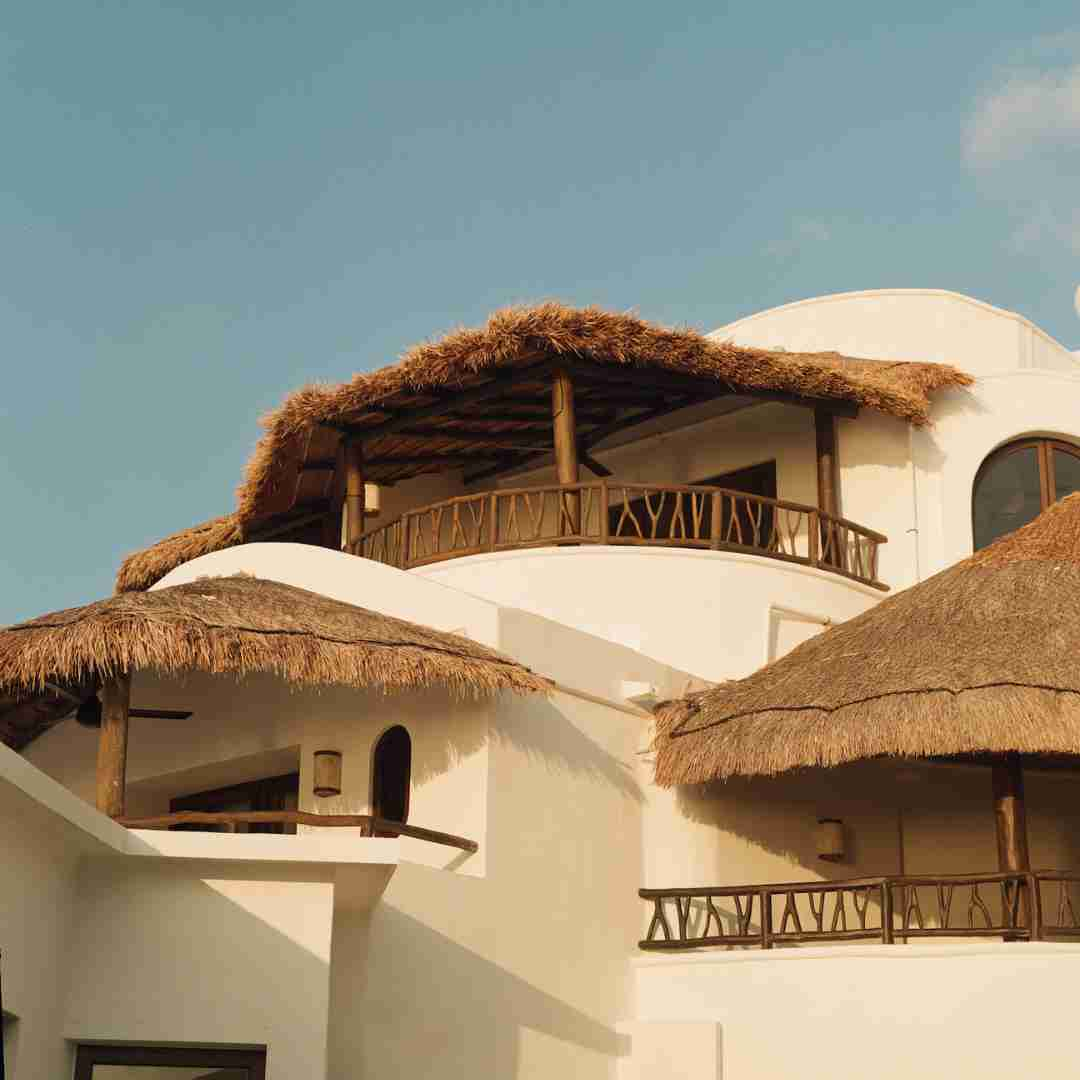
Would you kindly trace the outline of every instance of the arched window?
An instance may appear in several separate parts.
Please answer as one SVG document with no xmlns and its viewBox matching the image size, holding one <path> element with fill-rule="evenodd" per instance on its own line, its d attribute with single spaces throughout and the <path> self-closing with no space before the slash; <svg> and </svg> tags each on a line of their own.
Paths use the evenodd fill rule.
<svg viewBox="0 0 1080 1080">
<path fill-rule="evenodd" d="M 1049 439 L 1027 439 L 1008 444 L 991 454 L 983 463 L 976 477 L 973 493 L 974 549 L 979 549 L 1032 520 L 1052 503 L 1068 494 L 1080 490 L 1080 447 Z"/>
<path fill-rule="evenodd" d="M 379 739 L 375 746 L 373 762 L 373 776 L 372 815 L 391 821 L 405 823 L 408 818 L 411 769 L 411 738 L 403 726 L 398 725 L 388 729 Z"/>
</svg>

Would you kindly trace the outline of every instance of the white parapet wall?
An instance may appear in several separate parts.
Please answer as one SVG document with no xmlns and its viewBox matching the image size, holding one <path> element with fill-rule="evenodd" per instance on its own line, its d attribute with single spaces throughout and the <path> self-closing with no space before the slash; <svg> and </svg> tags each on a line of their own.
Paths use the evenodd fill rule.
<svg viewBox="0 0 1080 1080">
<path fill-rule="evenodd" d="M 505 605 L 514 606 L 639 652 L 658 662 L 708 680 L 744 677 L 774 658 L 778 640 L 793 644 L 789 627 L 778 635 L 777 622 L 793 618 L 807 628 L 804 636 L 867 610 L 887 594 L 829 572 L 756 555 L 671 548 L 595 546 L 572 548 L 542 548 L 457 558 L 409 573 Z"/>
<path fill-rule="evenodd" d="M 622 1027 L 631 1043 L 621 1065 L 620 1080 L 693 1076 L 699 1080 L 831 1080 L 871 1076 L 879 1080 L 909 1080 L 913 1077 L 977 1077 L 981 1080 L 1013 1080 L 1017 1077 L 1062 1077 L 1075 1075 L 1074 987 L 1080 974 L 1080 944 L 992 942 L 961 944 L 841 946 L 638 957 L 632 963 L 636 1015 Z M 647 1062 L 665 1062 L 661 1069 L 646 1069 Z"/>
</svg>

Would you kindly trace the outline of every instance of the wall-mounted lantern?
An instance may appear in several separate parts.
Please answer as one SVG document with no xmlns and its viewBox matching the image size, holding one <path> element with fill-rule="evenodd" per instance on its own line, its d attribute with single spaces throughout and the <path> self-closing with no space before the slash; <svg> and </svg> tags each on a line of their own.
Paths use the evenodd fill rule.
<svg viewBox="0 0 1080 1080">
<path fill-rule="evenodd" d="M 320 797 L 327 797 L 341 794 L 342 762 L 342 756 L 340 752 L 332 750 L 319 750 L 314 753 L 313 788 L 314 795 Z"/>
<path fill-rule="evenodd" d="M 838 819 L 824 818 L 818 820 L 817 849 L 818 857 L 823 860 L 833 862 L 839 862 L 843 860 L 845 853 L 843 821 Z"/>
</svg>

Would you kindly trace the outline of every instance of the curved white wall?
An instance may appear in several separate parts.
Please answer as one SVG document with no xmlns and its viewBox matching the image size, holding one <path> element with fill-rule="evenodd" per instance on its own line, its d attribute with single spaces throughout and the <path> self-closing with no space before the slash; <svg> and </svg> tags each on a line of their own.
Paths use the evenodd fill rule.
<svg viewBox="0 0 1080 1080">
<path fill-rule="evenodd" d="M 810 624 L 848 619 L 872 606 L 885 594 L 830 573 L 759 556 L 682 549 L 588 546 L 577 548 L 544 548 L 458 558 L 410 573 L 503 604 L 512 605 L 641 652 L 651 658 L 709 680 L 743 677 L 770 660 L 769 643 L 778 639 L 776 623 L 786 615 Z M 791 640 L 789 633 L 779 635 L 779 640 Z"/>
<path fill-rule="evenodd" d="M 1018 315 L 951 291 L 926 289 L 893 289 L 860 291 L 808 299 L 751 315 L 714 331 L 711 336 L 750 345 L 809 351 L 837 350 L 848 355 L 888 360 L 925 361 L 954 364 L 976 376 L 1010 367 L 1040 367 L 1066 370 L 1077 367 L 1075 356 L 1034 324 Z"/>
<path fill-rule="evenodd" d="M 1051 435 L 1080 444 L 1080 364 L 1073 371 L 1015 370 L 981 377 L 970 392 L 943 394 L 934 411 L 934 428 L 914 435 L 915 451 L 919 461 L 924 506 L 921 511 L 926 571 L 932 573 L 972 553 L 971 500 L 975 476 L 982 462 L 993 450 L 1011 440 L 1028 435 Z"/>
</svg>

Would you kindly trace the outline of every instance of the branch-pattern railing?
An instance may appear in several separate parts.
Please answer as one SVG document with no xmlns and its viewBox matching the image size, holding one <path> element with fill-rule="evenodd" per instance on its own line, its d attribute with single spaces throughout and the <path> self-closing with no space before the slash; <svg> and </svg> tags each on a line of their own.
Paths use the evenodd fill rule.
<svg viewBox="0 0 1080 1080">
<path fill-rule="evenodd" d="M 653 904 L 652 916 L 640 948 L 647 950 L 681 950 L 714 946 L 773 947 L 777 945 L 867 940 L 885 944 L 935 937 L 1001 937 L 1012 940 L 1080 939 L 1080 874 L 1041 871 L 1032 873 L 998 873 L 962 876 L 924 877 L 910 876 L 694 889 L 640 889 L 639 895 Z"/>
<path fill-rule="evenodd" d="M 362 536 L 356 553 L 403 570 L 466 555 L 539 546 L 587 544 L 662 546 L 742 551 L 826 569 L 876 587 L 885 588 L 877 579 L 878 549 L 888 538 L 845 519 L 831 516 L 814 507 L 722 488 L 631 483 L 604 479 L 599 482 L 500 490 L 457 497 L 410 511 Z"/>
</svg>

